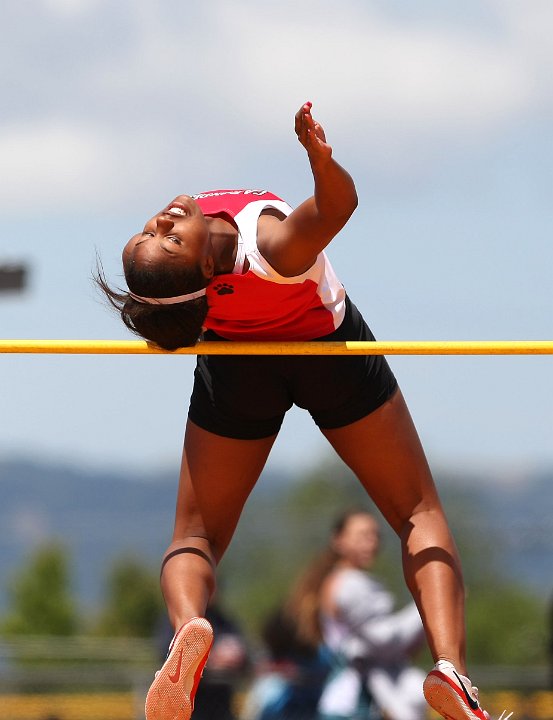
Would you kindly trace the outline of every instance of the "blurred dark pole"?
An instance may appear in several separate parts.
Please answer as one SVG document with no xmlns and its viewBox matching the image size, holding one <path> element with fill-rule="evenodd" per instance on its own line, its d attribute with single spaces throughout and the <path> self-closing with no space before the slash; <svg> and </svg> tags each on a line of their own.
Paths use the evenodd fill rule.
<svg viewBox="0 0 553 720">
<path fill-rule="evenodd" d="M 8 264 L 0 264 L 0 293 L 18 293 L 23 291 L 27 288 L 28 274 L 28 268 L 24 264 L 14 263 Z"/>
</svg>

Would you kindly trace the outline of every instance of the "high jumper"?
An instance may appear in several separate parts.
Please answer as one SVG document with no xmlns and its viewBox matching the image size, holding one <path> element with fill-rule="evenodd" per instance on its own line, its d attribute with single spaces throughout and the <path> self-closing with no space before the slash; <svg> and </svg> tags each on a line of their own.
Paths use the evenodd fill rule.
<svg viewBox="0 0 553 720">
<path fill-rule="evenodd" d="M 303 356 L 198 355 L 185 435 L 173 537 L 162 561 L 161 586 L 175 634 L 165 663 L 157 674 L 146 699 L 146 720 L 189 720 L 196 690 L 212 641 L 212 631 L 203 614 L 215 586 L 215 570 L 230 542 L 245 503 L 264 466 L 287 410 L 294 404 L 307 409 L 330 444 L 357 477 L 400 539 L 405 579 L 419 611 L 435 665 L 423 683 L 427 701 L 442 717 L 458 720 L 490 718 L 479 704 L 477 691 L 468 678 L 465 657 L 464 587 L 459 557 L 419 439 L 399 386 L 383 355 Z M 322 127 L 312 116 L 310 103 L 304 103 L 295 116 L 295 133 L 306 151 L 314 179 L 314 193 L 295 209 L 267 190 L 227 189 L 178 196 L 167 204 L 123 248 L 123 265 L 128 291 L 111 288 L 100 268 L 96 280 L 129 329 L 167 351 L 194 345 L 200 336 L 208 342 L 247 341 L 374 341 L 374 336 L 338 279 L 324 251 L 347 222 L 359 203 L 353 179 L 336 161 Z"/>
</svg>

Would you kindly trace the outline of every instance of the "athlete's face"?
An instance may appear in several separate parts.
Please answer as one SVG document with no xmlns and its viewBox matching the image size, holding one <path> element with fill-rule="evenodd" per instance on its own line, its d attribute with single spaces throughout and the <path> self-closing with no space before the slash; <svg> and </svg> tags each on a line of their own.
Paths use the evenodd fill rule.
<svg viewBox="0 0 553 720">
<path fill-rule="evenodd" d="M 146 223 L 142 232 L 136 234 L 128 242 L 123 251 L 123 261 L 125 265 L 129 262 L 138 263 L 143 266 L 171 263 L 178 265 L 201 265 L 207 278 L 212 275 L 212 260 L 208 226 L 199 206 L 190 196 L 180 195 Z"/>
<path fill-rule="evenodd" d="M 373 564 L 379 549 L 380 539 L 380 534 L 377 522 L 370 514 L 359 513 L 350 516 L 342 530 L 334 536 L 333 546 L 344 564 L 361 569 L 369 569 Z"/>
</svg>

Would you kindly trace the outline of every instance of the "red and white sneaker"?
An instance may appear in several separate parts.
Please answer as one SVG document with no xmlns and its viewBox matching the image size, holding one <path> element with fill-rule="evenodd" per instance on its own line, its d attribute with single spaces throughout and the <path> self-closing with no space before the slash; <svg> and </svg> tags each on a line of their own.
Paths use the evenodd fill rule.
<svg viewBox="0 0 553 720">
<path fill-rule="evenodd" d="M 449 661 L 442 660 L 437 662 L 434 668 L 427 676 L 423 685 L 424 695 L 429 705 L 447 720 L 490 720 L 490 715 L 480 707 L 477 688 L 472 685 L 470 679 L 458 673 Z M 513 714 L 505 715 L 504 711 L 498 720 L 508 720 Z"/>
<path fill-rule="evenodd" d="M 213 642 L 213 631 L 209 622 L 204 618 L 193 618 L 176 633 L 171 643 L 165 663 L 157 673 L 147 695 L 145 708 L 146 720 L 190 720 L 193 708 L 196 691 Z"/>
</svg>

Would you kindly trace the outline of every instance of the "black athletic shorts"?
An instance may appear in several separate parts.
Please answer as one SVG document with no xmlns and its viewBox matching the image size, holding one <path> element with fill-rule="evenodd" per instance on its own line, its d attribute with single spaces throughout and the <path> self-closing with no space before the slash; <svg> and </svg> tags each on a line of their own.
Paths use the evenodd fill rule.
<svg viewBox="0 0 553 720">
<path fill-rule="evenodd" d="M 389 399 L 397 388 L 397 382 L 385 358 L 380 355 L 262 356 L 199 355 L 197 361 L 188 417 L 200 427 L 218 435 L 238 439 L 261 439 L 278 433 L 285 414 L 293 404 L 308 410 L 317 425 L 322 429 L 331 429 L 345 426 L 368 415 Z M 344 321 L 337 330 L 315 341 L 375 341 L 374 337 L 356 307 L 347 297 Z M 226 341 L 211 330 L 204 334 L 204 340 Z"/>
</svg>

